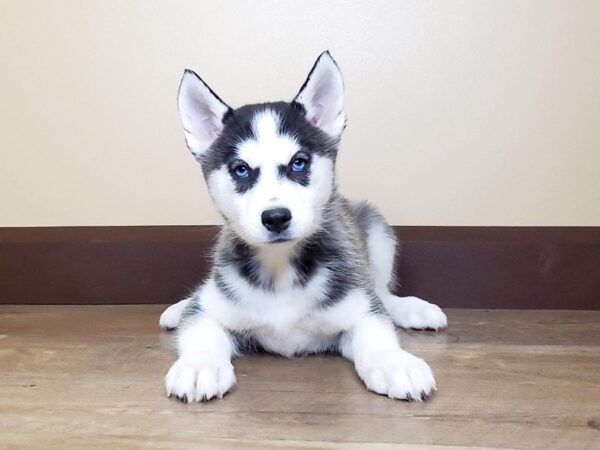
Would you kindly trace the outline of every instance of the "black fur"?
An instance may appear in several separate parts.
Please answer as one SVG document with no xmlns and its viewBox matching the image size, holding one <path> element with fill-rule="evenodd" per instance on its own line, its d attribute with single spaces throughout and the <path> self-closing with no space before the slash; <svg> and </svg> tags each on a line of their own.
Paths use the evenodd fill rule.
<svg viewBox="0 0 600 450">
<path fill-rule="evenodd" d="M 326 290 L 321 305 L 323 307 L 331 306 L 344 297 L 351 289 L 356 287 L 351 269 L 345 262 L 349 256 L 345 254 L 343 247 L 340 247 L 325 231 L 315 233 L 301 248 L 293 262 L 297 276 L 297 283 L 304 288 L 318 269 L 325 268 L 329 270 L 329 275 Z"/>
<path fill-rule="evenodd" d="M 335 159 L 337 151 L 338 140 L 329 136 L 318 128 L 309 123 L 305 118 L 305 111 L 301 104 L 294 102 L 290 103 L 282 102 L 274 102 L 251 105 L 247 105 L 234 110 L 229 110 L 223 120 L 224 128 L 221 134 L 203 156 L 199 158 L 205 177 L 213 171 L 218 169 L 225 165 L 229 168 L 238 158 L 237 150 L 240 143 L 256 138 L 252 128 L 252 121 L 256 115 L 268 109 L 276 113 L 280 117 L 279 132 L 283 134 L 288 134 L 296 138 L 302 151 L 309 156 L 313 153 Z"/>
<path fill-rule="evenodd" d="M 279 176 L 283 178 L 287 178 L 303 186 L 308 186 L 310 181 L 311 167 L 310 169 L 311 159 L 310 155 L 303 152 L 300 152 L 293 156 L 289 164 L 279 166 L 278 170 Z M 297 172 L 292 170 L 291 166 L 292 162 L 299 157 L 307 160 L 306 167 L 303 171 Z"/>
<path fill-rule="evenodd" d="M 234 342 L 236 352 L 239 354 L 248 354 L 265 353 L 269 353 L 259 342 L 255 337 L 248 333 L 230 332 Z"/>
<path fill-rule="evenodd" d="M 184 310 L 182 314 L 182 320 L 185 320 L 187 318 L 192 317 L 203 312 L 203 308 L 197 295 L 194 295 Z"/>
<path fill-rule="evenodd" d="M 234 181 L 235 185 L 235 191 L 241 194 L 245 192 L 252 188 L 257 182 L 259 178 L 260 174 L 260 168 L 249 168 L 249 176 L 246 178 L 238 178 L 235 174 L 235 169 L 240 163 L 244 163 L 240 160 L 233 160 L 229 165 L 229 172 Z"/>
<path fill-rule="evenodd" d="M 374 292 L 370 291 L 369 294 L 369 300 L 370 312 L 374 314 L 383 314 L 383 315 L 387 314 L 387 312 L 383 303 L 381 300 Z"/>
<path fill-rule="evenodd" d="M 348 239 L 348 230 L 336 228 L 348 226 L 338 217 L 329 217 L 334 212 L 325 210 L 323 221 L 323 228 L 312 235 L 299 246 L 291 262 L 296 272 L 296 281 L 297 286 L 304 288 L 311 280 L 319 269 L 328 269 L 327 284 L 321 300 L 320 307 L 326 308 L 334 305 L 341 300 L 353 289 L 366 288 L 367 274 L 357 273 L 358 267 L 364 267 L 364 263 L 356 262 L 362 252 L 354 246 L 342 241 Z M 274 291 L 274 281 L 266 277 L 260 266 L 255 249 L 236 236 L 232 236 L 230 244 L 222 248 L 216 258 L 214 275 L 217 286 L 227 298 L 233 301 L 237 301 L 235 293 L 221 272 L 221 268 L 227 266 L 236 268 L 239 276 L 243 278 L 250 286 L 267 291 Z M 384 312 L 380 299 L 372 293 L 370 303 L 370 310 L 374 313 Z"/>
<path fill-rule="evenodd" d="M 396 250 L 394 261 L 394 268 L 398 260 L 399 250 L 399 242 L 393 230 L 382 215 L 370 204 L 364 200 L 359 202 L 349 202 L 348 205 L 354 216 L 358 224 L 364 240 L 366 240 L 368 236 L 368 230 L 375 225 L 381 225 L 391 240 L 395 242 Z M 394 274 L 398 271 L 394 270 L 392 272 L 392 278 L 388 286 L 391 292 L 396 288 L 398 283 Z"/>
<path fill-rule="evenodd" d="M 215 278 L 218 286 L 228 299 L 236 301 L 237 299 L 233 290 L 227 283 L 226 278 L 221 273 L 220 269 L 226 265 L 230 265 L 236 268 L 239 276 L 245 279 L 251 286 L 267 291 L 274 291 L 273 281 L 264 277 L 260 269 L 260 264 L 256 257 L 256 251 L 238 237 L 234 237 L 231 245 L 220 254 L 215 262 Z"/>
</svg>

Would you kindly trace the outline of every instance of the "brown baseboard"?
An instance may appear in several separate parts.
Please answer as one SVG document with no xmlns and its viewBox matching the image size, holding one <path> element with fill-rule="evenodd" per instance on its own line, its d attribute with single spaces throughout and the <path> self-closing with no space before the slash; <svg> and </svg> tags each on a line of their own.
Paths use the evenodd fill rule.
<svg viewBox="0 0 600 450">
<path fill-rule="evenodd" d="M 600 309 L 600 227 L 394 227 L 402 242 L 402 257 L 398 268 L 400 281 L 399 294 L 420 296 L 444 307 L 566 309 Z M 209 254 L 217 229 L 213 226 L 170 226 L 144 227 L 115 227 L 0 228 L 0 304 L 114 304 L 171 303 L 185 296 L 205 277 L 209 269 Z"/>
</svg>

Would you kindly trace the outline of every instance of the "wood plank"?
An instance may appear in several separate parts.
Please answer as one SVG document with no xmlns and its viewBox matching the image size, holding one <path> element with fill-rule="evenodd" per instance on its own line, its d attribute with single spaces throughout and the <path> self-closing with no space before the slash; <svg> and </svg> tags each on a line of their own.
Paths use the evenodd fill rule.
<svg viewBox="0 0 600 450">
<path fill-rule="evenodd" d="M 175 357 L 170 334 L 159 331 L 156 323 L 162 306 L 141 306 L 84 307 L 0 306 L 0 447 L 57 448 L 73 447 L 102 448 L 327 448 L 422 449 L 501 448 L 591 449 L 600 448 L 600 312 L 449 310 L 450 328 L 442 333 L 399 332 L 405 348 L 425 358 L 435 369 L 439 390 L 428 402 L 420 404 L 394 401 L 365 391 L 350 363 L 334 356 L 307 357 L 292 360 L 263 355 L 239 358 L 235 363 L 239 385 L 221 401 L 187 405 L 165 398 L 161 379 Z"/>
</svg>

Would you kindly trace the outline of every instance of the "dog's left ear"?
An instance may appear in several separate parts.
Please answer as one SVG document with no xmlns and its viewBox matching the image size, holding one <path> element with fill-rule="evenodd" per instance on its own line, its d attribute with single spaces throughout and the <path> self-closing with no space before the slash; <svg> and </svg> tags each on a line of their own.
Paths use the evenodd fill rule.
<svg viewBox="0 0 600 450">
<path fill-rule="evenodd" d="M 307 79 L 294 100 L 298 104 L 302 105 L 306 112 L 306 119 L 312 124 L 336 139 L 340 137 L 345 127 L 346 119 L 344 110 L 343 81 L 341 73 L 336 63 L 329 52 L 325 51 L 319 57 L 313 67 Z"/>
</svg>

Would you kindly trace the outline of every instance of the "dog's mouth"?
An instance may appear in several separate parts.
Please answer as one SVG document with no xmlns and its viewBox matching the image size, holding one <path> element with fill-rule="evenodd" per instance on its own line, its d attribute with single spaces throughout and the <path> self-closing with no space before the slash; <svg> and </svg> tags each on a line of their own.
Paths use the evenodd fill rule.
<svg viewBox="0 0 600 450">
<path fill-rule="evenodd" d="M 277 244 L 290 242 L 294 239 L 292 239 L 288 237 L 275 237 L 266 242 L 269 244 Z"/>
<path fill-rule="evenodd" d="M 280 232 L 273 232 L 269 233 L 267 238 L 265 244 L 281 244 L 290 243 L 296 240 L 296 236 L 288 230 L 284 230 Z"/>
</svg>

